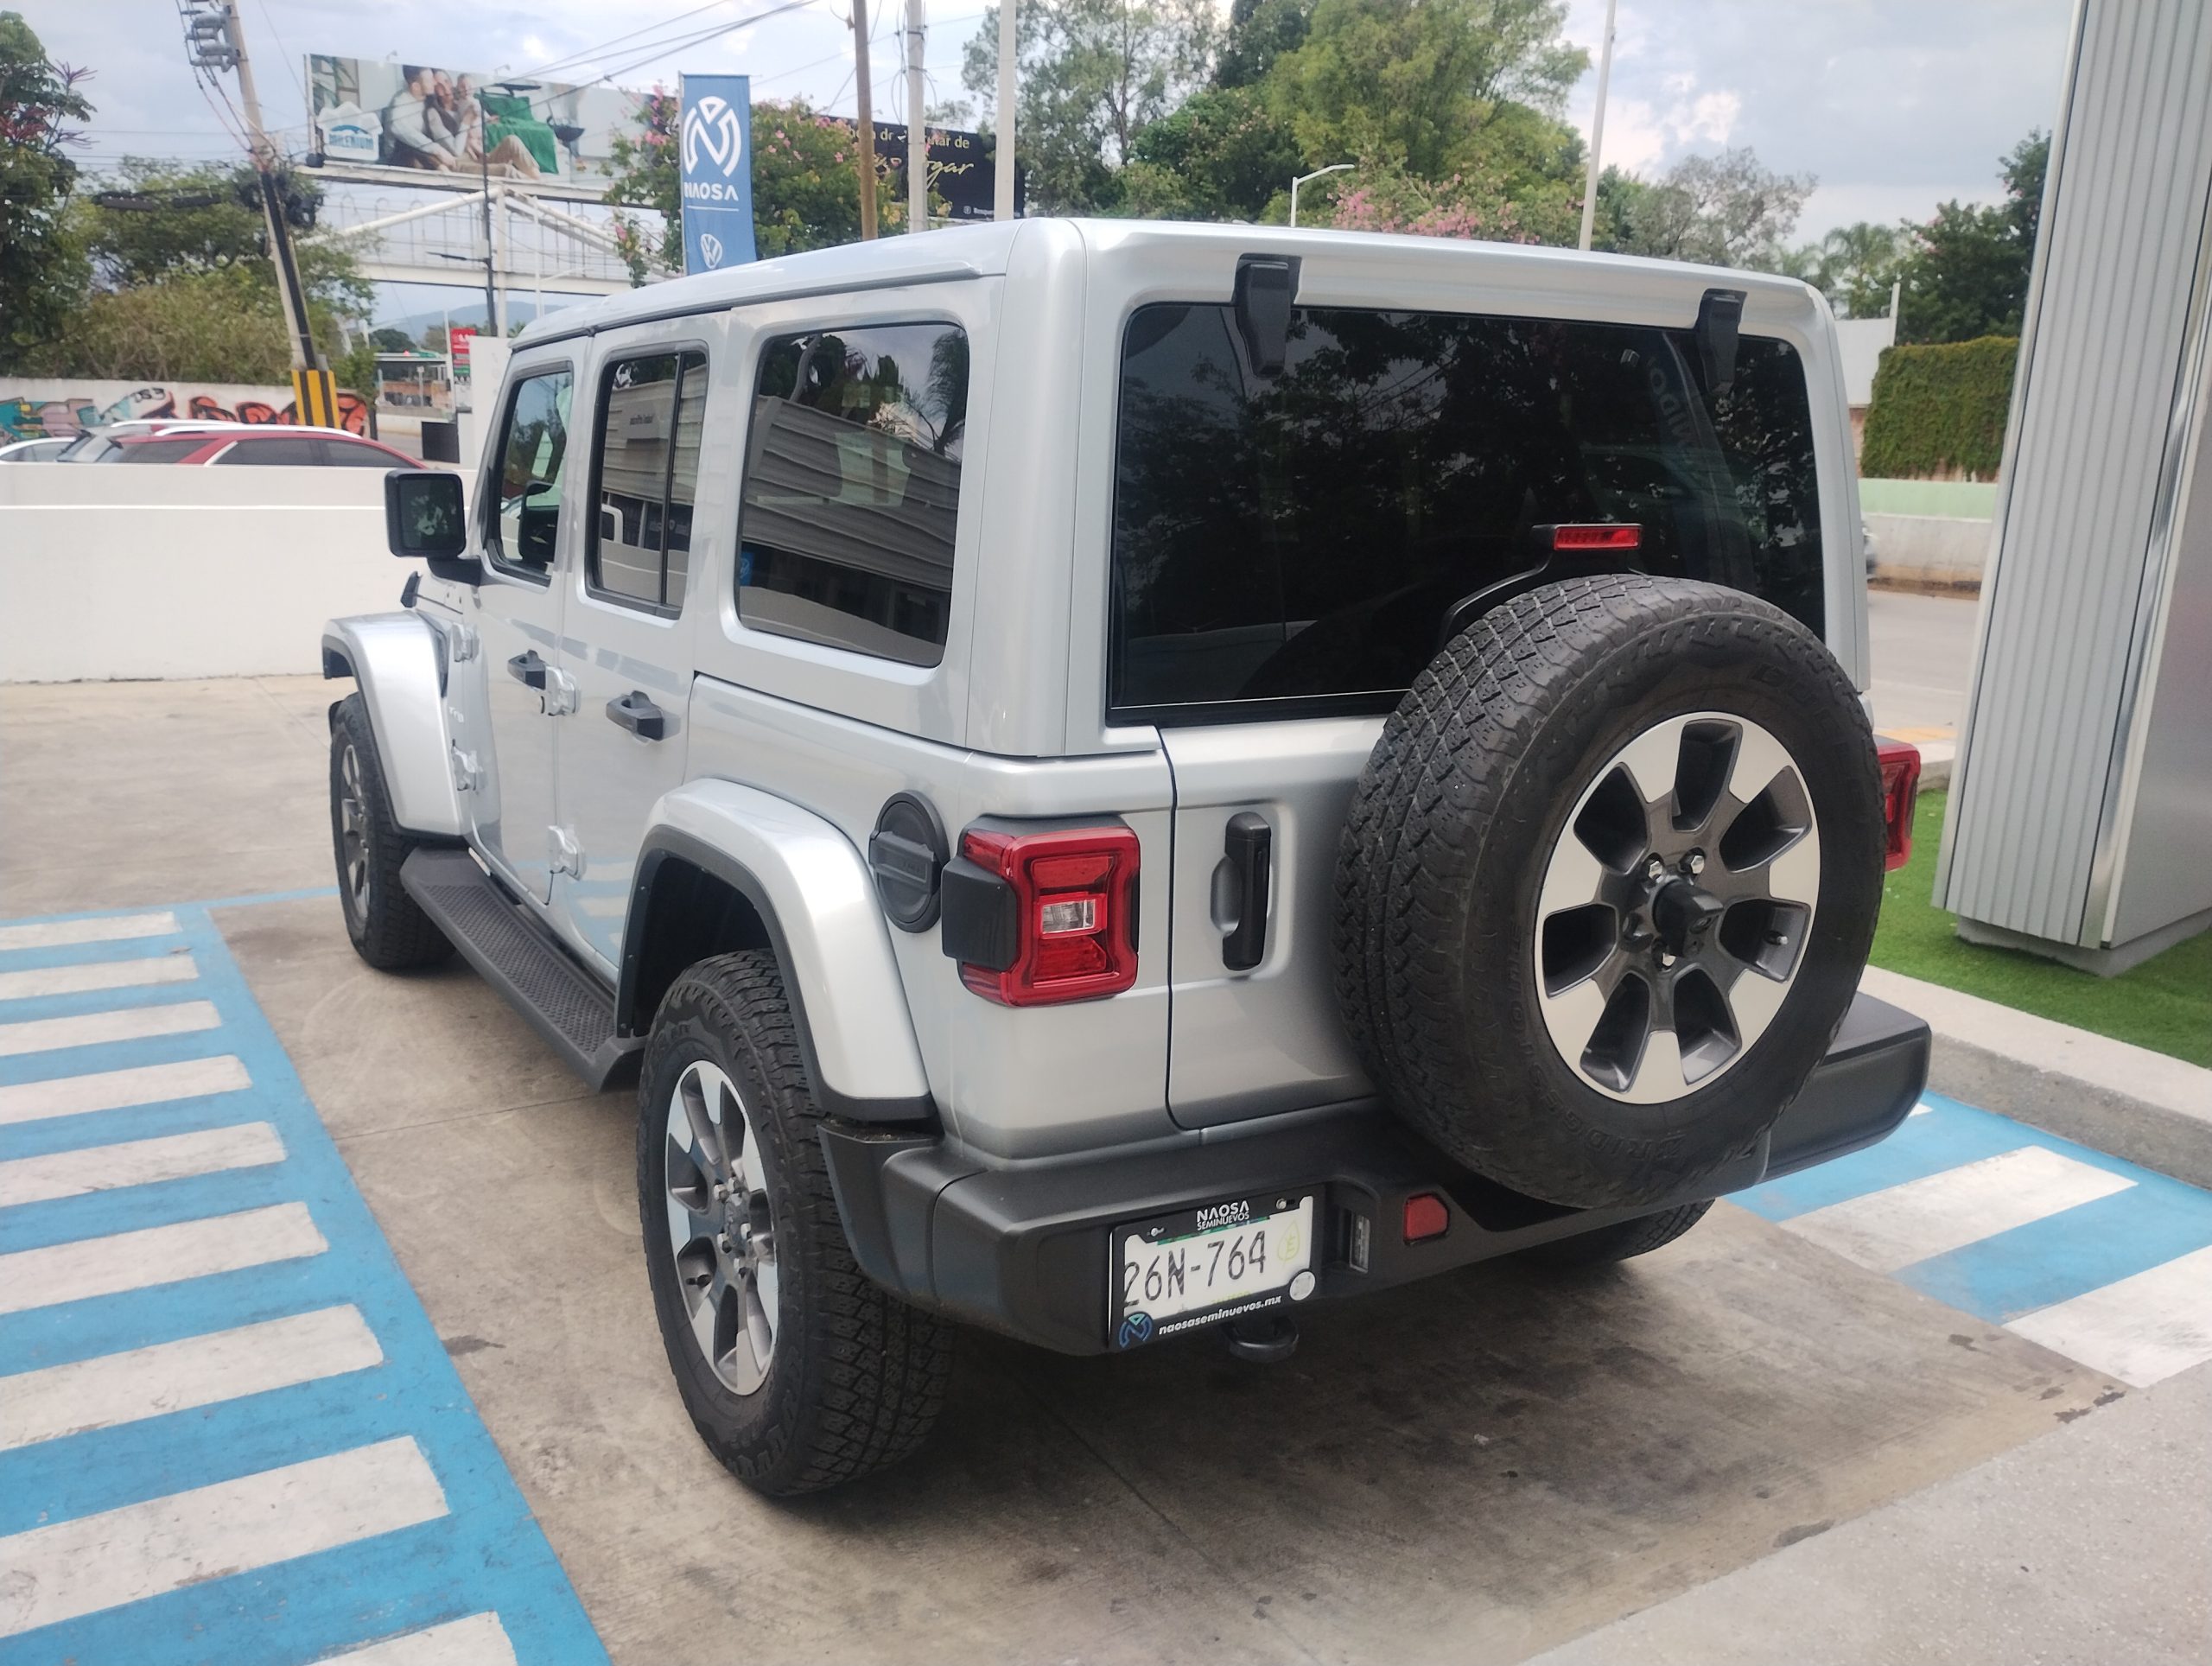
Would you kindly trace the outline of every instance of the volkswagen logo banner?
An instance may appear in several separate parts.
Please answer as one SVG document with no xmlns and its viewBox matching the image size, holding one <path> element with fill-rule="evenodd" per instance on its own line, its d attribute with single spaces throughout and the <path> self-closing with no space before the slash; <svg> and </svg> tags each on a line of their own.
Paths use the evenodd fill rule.
<svg viewBox="0 0 2212 1666">
<path fill-rule="evenodd" d="M 696 275 L 755 259 L 751 184 L 749 78 L 744 75 L 686 75 L 682 78 L 679 151 L 685 273 Z"/>
</svg>

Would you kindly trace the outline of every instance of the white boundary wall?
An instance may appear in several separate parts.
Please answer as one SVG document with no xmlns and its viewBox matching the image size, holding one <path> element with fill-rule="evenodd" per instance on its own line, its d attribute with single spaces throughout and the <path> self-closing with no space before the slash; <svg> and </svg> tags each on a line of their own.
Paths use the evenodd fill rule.
<svg viewBox="0 0 2212 1666">
<path fill-rule="evenodd" d="M 0 464 L 0 683 L 245 676 L 319 671 L 321 624 L 334 615 L 392 610 L 412 564 L 391 556 L 385 544 L 382 472 L 365 468 L 129 467 L 75 464 Z"/>
</svg>

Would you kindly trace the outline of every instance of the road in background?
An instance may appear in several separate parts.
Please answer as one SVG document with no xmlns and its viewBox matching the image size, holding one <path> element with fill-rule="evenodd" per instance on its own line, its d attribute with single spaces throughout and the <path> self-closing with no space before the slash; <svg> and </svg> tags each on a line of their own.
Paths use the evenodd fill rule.
<svg viewBox="0 0 2212 1666">
<path fill-rule="evenodd" d="M 1872 699 L 1875 722 L 1880 731 L 1918 745 L 1929 766 L 1927 785 L 1947 783 L 1973 666 L 1979 598 L 1952 598 L 1876 589 L 1868 597 Z"/>
</svg>

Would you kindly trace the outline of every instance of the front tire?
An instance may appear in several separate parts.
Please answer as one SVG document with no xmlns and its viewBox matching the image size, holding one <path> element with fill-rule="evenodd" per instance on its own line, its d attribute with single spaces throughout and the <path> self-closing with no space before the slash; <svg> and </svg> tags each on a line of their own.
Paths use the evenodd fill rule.
<svg viewBox="0 0 2212 1666">
<path fill-rule="evenodd" d="M 679 977 L 661 1004 L 642 1062 L 637 1149 L 640 1220 L 657 1317 L 680 1395 L 703 1442 L 741 1481 L 769 1496 L 791 1496 L 837 1485 L 897 1462 L 923 1445 L 940 1409 L 951 1353 L 947 1327 L 893 1298 L 866 1277 L 853 1257 L 832 1193 L 814 1104 L 782 978 L 772 957 L 752 951 L 702 961 Z"/>
<path fill-rule="evenodd" d="M 400 867 L 419 843 L 396 823 L 365 703 L 358 691 L 340 702 L 332 722 L 330 779 L 333 840 L 341 907 L 349 938 L 364 961 L 379 970 L 406 970 L 435 965 L 449 957 L 453 946 L 402 886 Z"/>
</svg>

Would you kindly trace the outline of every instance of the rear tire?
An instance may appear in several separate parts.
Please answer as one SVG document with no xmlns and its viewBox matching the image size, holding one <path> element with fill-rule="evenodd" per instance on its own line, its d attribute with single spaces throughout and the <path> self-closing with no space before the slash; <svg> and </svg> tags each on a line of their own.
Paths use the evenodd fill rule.
<svg viewBox="0 0 2212 1666">
<path fill-rule="evenodd" d="M 402 886 L 400 867 L 421 843 L 401 830 L 393 819 L 390 798 L 365 701 L 358 691 L 339 703 L 332 725 L 330 783 L 333 838 L 341 908 L 349 938 L 363 961 L 380 970 L 406 970 L 435 965 L 449 958 L 453 946 Z"/>
<path fill-rule="evenodd" d="M 1589 1269 L 1614 1263 L 1652 1252 L 1677 1240 L 1700 1222 L 1712 1207 L 1710 1200 L 1691 1204 L 1543 1244 L 1524 1252 L 1526 1259 L 1541 1266 L 1565 1270 Z"/>
<path fill-rule="evenodd" d="M 657 1317 L 678 1389 L 702 1440 L 735 1477 L 762 1493 L 785 1497 L 832 1487 L 895 1463 L 923 1446 L 939 1412 L 950 1363 L 950 1331 L 935 1319 L 896 1300 L 862 1274 L 851 1252 L 832 1192 L 810 1089 L 781 975 L 771 955 L 753 951 L 703 960 L 683 973 L 663 999 L 642 1060 L 638 1145 L 640 1222 Z"/>
</svg>

